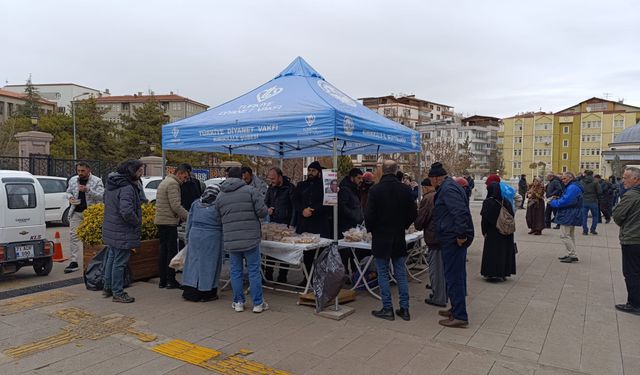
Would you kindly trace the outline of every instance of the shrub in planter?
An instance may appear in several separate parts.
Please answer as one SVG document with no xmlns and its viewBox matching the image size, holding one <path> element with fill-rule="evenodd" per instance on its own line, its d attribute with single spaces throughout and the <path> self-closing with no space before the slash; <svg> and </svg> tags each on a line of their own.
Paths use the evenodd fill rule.
<svg viewBox="0 0 640 375">
<path fill-rule="evenodd" d="M 142 218 L 141 237 L 142 243 L 140 249 L 132 249 L 132 253 L 129 261 L 129 267 L 133 275 L 134 281 L 156 277 L 158 272 L 158 261 L 159 245 L 157 228 L 154 223 L 155 213 L 155 205 L 151 204 L 142 204 Z M 88 207 L 83 214 L 83 220 L 77 230 L 78 237 L 84 242 L 84 263 L 85 267 L 89 262 L 104 246 L 102 240 L 102 229 L 104 218 L 104 204 L 98 204 Z"/>
<path fill-rule="evenodd" d="M 88 206 L 83 213 L 83 219 L 77 230 L 77 235 L 85 244 L 94 245 L 102 244 L 102 229 L 104 218 L 104 203 Z M 158 238 L 157 226 L 154 224 L 155 212 L 155 205 L 151 204 L 142 204 L 142 217 L 141 240 L 149 240 Z"/>
</svg>

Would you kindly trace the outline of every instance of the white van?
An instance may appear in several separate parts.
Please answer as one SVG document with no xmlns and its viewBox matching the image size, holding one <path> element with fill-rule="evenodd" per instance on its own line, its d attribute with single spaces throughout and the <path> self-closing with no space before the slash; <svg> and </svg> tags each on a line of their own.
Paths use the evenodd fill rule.
<svg viewBox="0 0 640 375">
<path fill-rule="evenodd" d="M 0 170 L 0 230 L 0 274 L 17 272 L 23 266 L 33 266 L 35 273 L 41 276 L 49 275 L 52 268 L 53 244 L 46 239 L 45 210 L 44 192 L 39 182 L 29 172 Z"/>
</svg>

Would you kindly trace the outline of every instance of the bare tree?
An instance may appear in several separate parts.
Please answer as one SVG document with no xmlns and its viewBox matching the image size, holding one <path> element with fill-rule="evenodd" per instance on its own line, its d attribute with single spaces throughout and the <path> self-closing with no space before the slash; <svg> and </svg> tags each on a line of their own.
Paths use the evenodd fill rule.
<svg viewBox="0 0 640 375">
<path fill-rule="evenodd" d="M 468 141 L 461 145 L 456 142 L 453 138 L 438 138 L 430 140 L 426 139 L 422 141 L 422 157 L 427 167 L 432 163 L 437 162 L 441 162 L 450 175 L 458 176 L 462 175 L 465 171 L 471 167 L 473 161 L 473 157 L 470 151 Z"/>
</svg>

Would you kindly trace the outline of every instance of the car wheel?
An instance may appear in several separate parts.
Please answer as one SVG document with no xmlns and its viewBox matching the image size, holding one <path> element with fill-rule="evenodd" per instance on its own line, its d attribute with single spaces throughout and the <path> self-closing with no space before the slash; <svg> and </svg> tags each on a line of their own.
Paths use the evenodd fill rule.
<svg viewBox="0 0 640 375">
<path fill-rule="evenodd" d="M 62 216 L 61 222 L 63 226 L 69 226 L 69 206 L 64 212 Z"/>
<path fill-rule="evenodd" d="M 34 268 L 35 273 L 39 276 L 46 276 L 51 272 L 53 265 L 53 263 L 52 258 L 45 258 L 47 259 L 42 259 L 34 260 L 33 268 Z"/>
</svg>

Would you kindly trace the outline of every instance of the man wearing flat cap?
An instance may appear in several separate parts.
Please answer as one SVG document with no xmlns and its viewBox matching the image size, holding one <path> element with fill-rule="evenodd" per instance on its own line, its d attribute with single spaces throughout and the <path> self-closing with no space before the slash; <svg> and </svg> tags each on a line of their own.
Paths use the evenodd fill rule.
<svg viewBox="0 0 640 375">
<path fill-rule="evenodd" d="M 331 233 L 329 217 L 330 210 L 323 206 L 324 190 L 323 192 L 322 171 L 323 168 L 317 160 L 308 165 L 307 179 L 299 183 L 296 187 L 293 194 L 293 202 L 295 214 L 296 231 L 298 234 L 303 233 L 311 233 L 318 234 L 324 238 L 332 238 Z M 314 259 L 314 253 L 310 251 L 304 252 L 304 263 L 308 272 L 310 270 Z M 306 285 L 306 280 L 302 282 Z"/>
<path fill-rule="evenodd" d="M 467 250 L 473 240 L 474 234 L 474 229 L 468 201 L 465 191 L 455 180 L 448 176 L 446 171 L 441 163 L 437 162 L 432 164 L 428 175 L 432 184 L 437 188 L 433 215 L 434 229 L 441 247 L 447 293 L 451 304 L 451 309 L 438 311 L 440 315 L 447 318 L 438 322 L 443 326 L 459 328 L 468 326 L 468 317 L 466 309 L 466 260 Z"/>
</svg>

